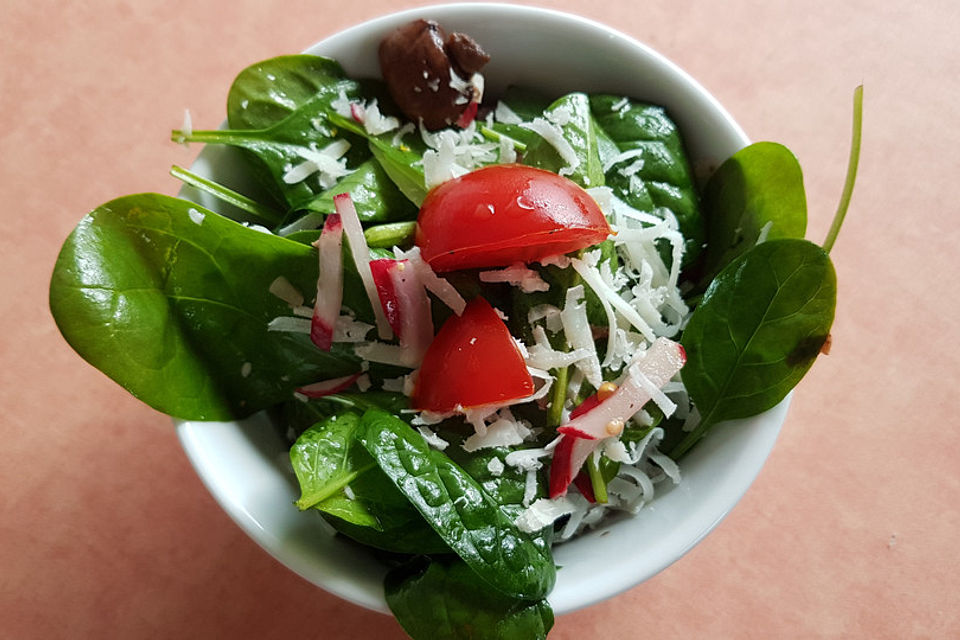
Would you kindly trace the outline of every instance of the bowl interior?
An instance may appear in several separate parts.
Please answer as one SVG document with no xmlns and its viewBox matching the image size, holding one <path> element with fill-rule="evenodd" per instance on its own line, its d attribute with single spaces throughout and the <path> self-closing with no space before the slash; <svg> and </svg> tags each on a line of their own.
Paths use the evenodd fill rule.
<svg viewBox="0 0 960 640">
<path fill-rule="evenodd" d="M 626 95 L 665 106 L 680 127 L 694 166 L 713 166 L 748 143 L 745 134 L 714 98 L 679 68 L 649 48 L 605 26 L 578 17 L 537 8 L 489 4 L 462 4 L 419 8 L 370 21 L 327 38 L 306 51 L 338 59 L 348 73 L 356 77 L 379 75 L 376 53 L 379 40 L 392 29 L 414 18 L 432 18 L 449 30 L 470 33 L 492 56 L 484 71 L 488 95 L 494 95 L 514 83 L 559 95 L 570 91 L 607 92 Z M 682 556 L 725 516 L 751 484 L 773 446 L 790 400 L 755 418 L 730 423 L 712 433 L 682 463 L 683 482 L 675 487 L 658 484 L 657 497 L 635 517 L 620 517 L 585 535 L 555 548 L 556 563 L 563 567 L 549 600 L 558 615 L 594 603 L 646 580 Z M 262 547 L 295 572 L 328 591 L 367 608 L 387 612 L 381 585 L 385 569 L 363 550 L 335 536 L 318 514 L 300 513 L 292 504 L 299 494 L 286 458 L 286 444 L 263 414 L 244 421 L 220 423 L 178 422 L 178 433 L 185 450 L 200 477 L 224 509 Z M 235 186 L 248 181 L 232 150 L 208 146 L 200 155 L 193 170 Z M 224 206 L 186 188 L 183 194 L 225 214 Z"/>
</svg>

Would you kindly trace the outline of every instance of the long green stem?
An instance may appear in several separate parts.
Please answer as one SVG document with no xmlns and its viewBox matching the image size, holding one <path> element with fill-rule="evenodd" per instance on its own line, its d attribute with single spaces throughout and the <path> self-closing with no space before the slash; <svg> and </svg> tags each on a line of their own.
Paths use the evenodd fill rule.
<svg viewBox="0 0 960 640">
<path fill-rule="evenodd" d="M 369 248 L 390 248 L 396 246 L 401 246 L 413 243 L 414 236 L 416 229 L 416 221 L 405 221 L 399 222 L 386 223 L 369 227 L 363 232 Z"/>
<path fill-rule="evenodd" d="M 587 467 L 595 499 L 597 503 L 606 504 L 609 499 L 606 485 L 599 467 L 594 456 L 590 455 L 587 459 Z"/>
<path fill-rule="evenodd" d="M 555 378 L 554 385 L 551 391 L 551 403 L 548 409 L 546 419 L 546 424 L 548 428 L 555 428 L 560 426 L 562 415 L 562 411 L 565 404 L 568 380 L 568 366 L 554 370 Z"/>
<path fill-rule="evenodd" d="M 854 92 L 853 127 L 849 161 L 845 183 L 836 214 L 822 246 L 825 252 L 829 253 L 835 243 L 849 206 L 857 174 L 861 145 L 862 121 L 863 86 L 859 85 Z"/>
<path fill-rule="evenodd" d="M 233 206 L 271 225 L 277 224 L 282 216 L 275 211 L 249 198 L 222 185 L 174 164 L 170 170 L 170 174 L 186 184 L 208 193 L 216 198 Z"/>
</svg>

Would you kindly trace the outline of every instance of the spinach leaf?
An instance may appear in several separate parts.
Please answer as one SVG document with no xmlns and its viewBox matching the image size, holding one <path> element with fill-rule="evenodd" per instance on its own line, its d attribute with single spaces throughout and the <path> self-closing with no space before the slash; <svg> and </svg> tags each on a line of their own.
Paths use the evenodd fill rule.
<svg viewBox="0 0 960 640">
<path fill-rule="evenodd" d="M 544 640 L 553 624 L 553 613 L 546 600 L 529 601 L 511 598 L 491 589 L 463 561 L 433 561 L 426 565 L 422 559 L 390 571 L 385 580 L 385 593 L 388 605 L 402 627 L 415 640 Z"/>
<path fill-rule="evenodd" d="M 701 281 L 705 287 L 726 264 L 756 244 L 762 230 L 766 227 L 766 238 L 803 238 L 806 231 L 806 201 L 801 168 L 794 155 L 784 146 L 770 142 L 760 142 L 741 149 L 722 164 L 709 179 L 704 192 L 703 206 L 707 216 L 707 232 L 708 244 L 703 257 Z"/>
<path fill-rule="evenodd" d="M 429 448 L 422 437 L 401 420 L 383 411 L 371 410 L 364 414 L 359 432 L 359 439 L 394 483 L 447 544 L 488 584 L 504 593 L 517 598 L 536 599 L 544 597 L 552 587 L 555 579 L 555 569 L 550 555 L 519 530 L 478 483 L 443 453 Z"/>
<path fill-rule="evenodd" d="M 684 267 L 692 265 L 698 256 L 705 240 L 705 231 L 692 174 L 678 128 L 661 107 L 642 103 L 617 96 L 600 94 L 589 97 L 592 113 L 598 127 L 614 142 L 621 153 L 631 153 L 629 157 L 608 167 L 605 173 L 606 184 L 612 188 L 616 196 L 637 210 L 663 217 L 663 208 L 673 212 L 685 240 Z M 604 154 L 607 166 L 615 159 L 608 149 Z"/>
<path fill-rule="evenodd" d="M 237 224 L 187 201 L 156 194 L 141 194 L 109 201 L 85 217 L 67 239 L 56 262 L 50 288 L 50 309 L 67 342 L 85 359 L 150 406 L 179 419 L 226 420 L 245 416 L 289 398 L 293 388 L 321 379 L 351 374 L 359 368 L 359 360 L 349 351 L 338 346 L 330 353 L 317 350 L 306 335 L 266 331 L 267 324 L 276 317 L 290 314 L 289 306 L 268 291 L 272 282 L 282 275 L 307 296 L 314 290 L 318 267 L 315 249 Z"/>
<path fill-rule="evenodd" d="M 448 553 L 449 549 L 387 477 L 355 437 L 361 417 L 355 411 L 331 415 L 305 431 L 290 449 L 290 459 L 303 494 L 296 504 L 302 510 L 313 508 L 333 517 L 328 519 L 339 531 L 360 542 L 385 550 L 403 553 Z"/>
<path fill-rule="evenodd" d="M 403 137 L 399 145 L 393 145 L 398 132 L 393 131 L 377 135 L 368 134 L 364 128 L 351 119 L 336 113 L 330 113 L 330 121 L 337 127 L 358 136 L 364 137 L 368 140 L 369 150 L 379 165 L 404 196 L 418 208 L 427 194 L 422 163 L 423 155 L 427 148 L 421 136 L 414 133 Z"/>
<path fill-rule="evenodd" d="M 356 209 L 359 218 L 363 223 L 398 221 L 412 221 L 416 219 L 418 210 L 397 188 L 377 162 L 371 159 L 360 164 L 349 174 L 340 179 L 335 186 L 324 191 L 311 200 L 302 204 L 296 214 L 307 213 L 297 221 L 287 223 L 279 233 L 283 235 L 295 230 L 321 227 L 326 214 L 335 212 L 334 197 L 342 193 L 349 193 Z"/>
<path fill-rule="evenodd" d="M 359 423 L 360 416 L 355 413 L 343 413 L 330 417 L 306 430 L 296 441 L 290 451 L 291 463 L 301 488 L 301 496 L 296 502 L 297 507 L 302 510 L 320 506 L 328 498 L 338 493 L 360 474 L 377 466 L 362 447 L 354 446 L 354 433 Z M 372 519 L 368 526 L 377 526 L 376 520 Z M 369 517 L 365 510 L 364 516 Z"/>
<path fill-rule="evenodd" d="M 369 153 L 355 136 L 339 130 L 330 123 L 329 116 L 336 113 L 329 104 L 338 97 L 328 92 L 317 94 L 284 119 L 264 129 L 249 130 L 235 129 L 224 130 L 174 131 L 171 138 L 178 141 L 231 145 L 243 149 L 253 154 L 260 160 L 290 209 L 299 209 L 328 189 L 320 179 L 320 171 L 294 182 L 286 182 L 285 177 L 293 167 L 299 166 L 335 141 L 346 140 L 351 146 L 344 157 L 347 167 L 355 167 L 370 157 Z M 353 83 L 351 91 L 347 92 L 348 97 L 357 97 L 357 84 Z"/>
<path fill-rule="evenodd" d="M 516 467 L 505 464 L 506 455 L 520 448 L 506 447 L 494 447 L 472 452 L 465 451 L 461 446 L 465 438 L 444 432 L 440 435 L 452 445 L 443 451 L 482 487 L 485 493 L 495 500 L 511 522 L 515 521 L 525 509 L 523 502 L 526 486 L 526 472 Z M 553 526 L 549 525 L 531 537 L 536 544 L 548 552 L 553 538 Z M 535 498 L 545 497 L 545 482 L 539 477 Z M 503 470 L 496 474 L 491 471 L 491 464 L 495 459 Z"/>
<path fill-rule="evenodd" d="M 500 100 L 524 122 L 528 122 L 537 117 L 541 117 L 549 107 L 553 99 L 541 93 L 520 87 L 510 86 Z M 493 131 L 513 139 L 526 146 L 540 141 L 540 136 L 533 131 L 518 124 L 511 123 L 495 122 L 492 127 Z"/>
<path fill-rule="evenodd" d="M 780 239 L 761 243 L 735 259 L 723 269 L 707 290 L 684 330 L 681 342 L 687 353 L 687 361 L 681 373 L 684 384 L 701 415 L 701 423 L 670 452 L 673 457 L 680 457 L 715 424 L 724 420 L 752 416 L 775 406 L 796 385 L 813 363 L 828 335 L 834 316 L 836 296 L 836 276 L 830 259 L 820 246 L 801 239 Z"/>
<path fill-rule="evenodd" d="M 274 225 L 282 218 L 282 214 L 270 207 L 214 181 L 199 175 L 181 167 L 174 165 L 169 172 L 172 176 L 179 179 L 186 185 L 208 194 L 234 208 L 246 214 L 261 224 Z"/>
<path fill-rule="evenodd" d="M 604 185 L 604 176 L 599 155 L 596 127 L 590 109 L 590 100 L 585 93 L 573 93 L 562 97 L 553 103 L 544 113 L 546 120 L 555 124 L 560 130 L 564 139 L 570 144 L 578 161 L 572 171 L 568 172 L 569 161 L 561 156 L 554 145 L 545 138 L 541 138 L 529 144 L 523 158 L 523 163 L 565 175 L 573 181 L 584 187 L 595 187 Z"/>
<path fill-rule="evenodd" d="M 356 82 L 347 79 L 339 63 L 329 58 L 302 54 L 276 57 L 256 63 L 241 71 L 232 83 L 227 100 L 227 115 L 229 127 L 233 129 L 265 129 L 281 121 L 318 95 L 327 95 L 330 100 L 336 99 L 340 92 L 349 93 L 355 90 Z"/>
</svg>

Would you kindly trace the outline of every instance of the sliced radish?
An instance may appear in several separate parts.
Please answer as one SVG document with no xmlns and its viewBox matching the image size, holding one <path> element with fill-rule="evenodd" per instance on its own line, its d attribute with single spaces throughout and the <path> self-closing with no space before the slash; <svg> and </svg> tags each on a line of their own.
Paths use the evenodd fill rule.
<svg viewBox="0 0 960 640">
<path fill-rule="evenodd" d="M 571 425 L 566 425 L 558 428 L 557 432 L 565 435 L 569 435 L 578 438 L 589 440 L 594 440 L 597 438 Z"/>
<path fill-rule="evenodd" d="M 658 389 L 664 386 L 681 368 L 686 358 L 683 348 L 680 344 L 665 338 L 658 338 L 646 351 L 638 355 L 630 367 L 630 374 L 610 397 L 573 418 L 568 424 L 557 430 L 563 434 L 555 450 L 551 467 L 550 490 L 551 499 L 565 494 L 568 487 L 588 457 L 605 439 L 619 435 L 625 423 L 637 413 L 652 396 L 649 389 L 650 383 Z"/>
<path fill-rule="evenodd" d="M 474 120 L 478 111 L 479 103 L 475 100 L 471 100 L 456 122 L 456 126 L 462 129 L 467 128 Z"/>
<path fill-rule="evenodd" d="M 344 232 L 349 242 L 353 259 L 374 313 L 378 335 L 381 339 L 388 340 L 393 337 L 392 331 L 382 308 L 370 267 L 370 254 L 359 218 L 349 193 L 336 194 L 333 199 L 336 211 L 341 217 Z"/>
<path fill-rule="evenodd" d="M 573 482 L 582 495 L 591 503 L 595 503 L 596 501 L 592 483 L 589 474 L 582 470 L 581 470 L 575 478 Z"/>
<path fill-rule="evenodd" d="M 429 299 L 424 286 L 416 270 L 405 260 L 379 259 L 370 262 L 371 271 L 380 297 L 381 306 L 391 327 L 398 337 L 401 346 L 405 351 L 404 358 L 408 366 L 418 366 L 427 348 L 433 339 L 433 325 Z"/>
<path fill-rule="evenodd" d="M 364 108 L 359 104 L 355 102 L 350 102 L 350 112 L 352 117 L 357 123 L 361 124 L 365 123 L 366 116 Z"/>
<path fill-rule="evenodd" d="M 340 392 L 348 388 L 356 382 L 364 373 L 359 371 L 358 373 L 350 375 L 318 382 L 298 388 L 296 391 L 301 394 L 311 398 L 319 398 Z"/>
<path fill-rule="evenodd" d="M 370 261 L 370 269 L 378 293 L 380 304 L 391 328 L 395 334 L 400 335 L 400 322 L 397 296 L 390 271 L 399 261 L 385 258 Z"/>
<path fill-rule="evenodd" d="M 438 276 L 422 258 L 418 247 L 415 246 L 402 254 L 403 258 L 409 260 L 426 288 L 435 295 L 458 316 L 462 314 L 466 306 L 466 302 L 454 286 L 445 279 Z"/>
<path fill-rule="evenodd" d="M 340 215 L 334 213 L 327 216 L 322 232 L 315 244 L 319 255 L 319 275 L 317 285 L 317 296 L 312 316 L 310 336 L 315 345 L 322 350 L 329 351 L 332 345 L 334 333 L 342 302 L 343 286 L 342 246 L 343 228 Z"/>
</svg>

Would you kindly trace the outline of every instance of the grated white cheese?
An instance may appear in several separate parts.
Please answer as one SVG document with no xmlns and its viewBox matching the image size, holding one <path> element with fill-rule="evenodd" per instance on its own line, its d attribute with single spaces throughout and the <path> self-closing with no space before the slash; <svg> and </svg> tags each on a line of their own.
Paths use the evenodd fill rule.
<svg viewBox="0 0 960 640">
<path fill-rule="evenodd" d="M 370 378 L 368 374 L 364 374 L 359 377 L 356 381 L 357 386 L 360 392 L 365 392 L 371 388 L 372 384 Z"/>
<path fill-rule="evenodd" d="M 248 362 L 244 362 L 241 368 L 240 373 L 243 378 L 247 377 L 251 374 L 252 370 L 252 363 Z"/>
<path fill-rule="evenodd" d="M 404 376 L 400 376 L 400 377 L 384 379 L 381 386 L 382 390 L 385 391 L 398 393 L 402 393 L 404 388 Z"/>
<path fill-rule="evenodd" d="M 311 330 L 311 320 L 307 318 L 287 316 L 281 316 L 271 320 L 267 326 L 268 331 L 274 331 L 294 333 L 302 333 L 309 334 Z"/>
<path fill-rule="evenodd" d="M 557 172 L 564 176 L 571 175 L 580 165 L 579 157 L 574 149 L 557 126 L 543 118 L 538 117 L 531 122 L 523 122 L 520 126 L 535 132 L 554 148 L 566 165 Z"/>
<path fill-rule="evenodd" d="M 576 351 L 584 351 L 588 353 L 587 357 L 576 361 L 575 366 L 582 371 L 587 380 L 594 388 L 598 388 L 602 383 L 602 376 L 600 363 L 586 311 L 585 294 L 583 285 L 577 285 L 566 292 L 565 306 L 560 315 L 565 337 L 570 347 Z"/>
<path fill-rule="evenodd" d="M 496 419 L 490 424 L 485 426 L 485 433 L 478 432 L 467 438 L 461 446 L 466 452 L 472 452 L 483 449 L 505 446 L 507 447 L 522 444 L 532 433 L 528 426 L 514 418 L 507 408 L 499 411 Z"/>
<path fill-rule="evenodd" d="M 498 102 L 494 111 L 494 116 L 497 122 L 508 124 L 514 124 L 518 125 L 523 122 L 521 118 L 504 102 L 502 100 Z"/>
<path fill-rule="evenodd" d="M 525 507 L 529 506 L 537 496 L 538 486 L 538 472 L 535 470 L 527 470 L 525 476 L 524 494 L 522 500 L 522 505 Z"/>
<path fill-rule="evenodd" d="M 339 179 L 349 174 L 344 156 L 351 146 L 347 140 L 340 139 L 333 142 L 321 149 L 316 149 L 314 145 L 307 149 L 298 149 L 298 153 L 304 161 L 287 169 L 282 178 L 285 183 L 294 184 L 301 182 L 316 173 L 321 187 L 326 189 L 334 186 Z"/>
<path fill-rule="evenodd" d="M 498 161 L 503 164 L 508 164 L 517 162 L 517 155 L 515 146 L 513 140 L 506 136 L 501 136 L 499 140 L 499 154 Z"/>
<path fill-rule="evenodd" d="M 194 208 L 190 208 L 188 211 L 188 215 L 191 221 L 198 225 L 202 224 L 205 217 L 205 214 L 201 212 Z"/>
<path fill-rule="evenodd" d="M 644 153 L 644 149 L 629 149 L 609 158 L 603 165 L 602 169 L 605 174 L 609 172 L 614 166 L 635 158 L 641 157 Z"/>
<path fill-rule="evenodd" d="M 281 275 L 274 279 L 268 287 L 268 291 L 273 295 L 287 303 L 293 310 L 304 305 L 304 296 L 287 278 Z M 308 311 L 312 316 L 312 309 Z"/>
<path fill-rule="evenodd" d="M 565 496 L 552 500 L 542 498 L 538 499 L 523 511 L 514 523 L 520 530 L 529 533 L 533 533 L 553 524 L 558 518 L 572 513 L 576 510 L 576 506 L 570 497 Z"/>
<path fill-rule="evenodd" d="M 490 459 L 487 465 L 487 469 L 493 476 L 497 477 L 501 476 L 505 468 L 504 463 L 498 458 L 495 457 Z"/>
<path fill-rule="evenodd" d="M 638 364 L 633 364 L 629 370 L 631 375 L 638 383 L 640 387 L 650 395 L 652 400 L 667 418 L 671 417 L 676 409 L 676 404 L 671 401 L 664 392 L 645 375 L 642 373 Z"/>
<path fill-rule="evenodd" d="M 529 268 L 520 261 L 502 269 L 496 270 L 481 271 L 478 275 L 480 281 L 490 283 L 508 283 L 526 293 L 549 291 L 549 284 L 543 280 L 539 273 Z"/>
<path fill-rule="evenodd" d="M 443 439 L 432 430 L 425 426 L 418 426 L 417 430 L 424 439 L 428 445 L 438 450 L 443 451 L 449 446 L 449 442 Z"/>
<path fill-rule="evenodd" d="M 417 275 L 428 291 L 435 295 L 458 316 L 462 314 L 466 306 L 466 302 L 457 289 L 444 278 L 438 276 L 422 258 L 419 247 L 415 246 L 406 252 L 395 249 L 395 254 L 398 260 L 408 260 L 411 266 L 416 269 Z"/>
</svg>

